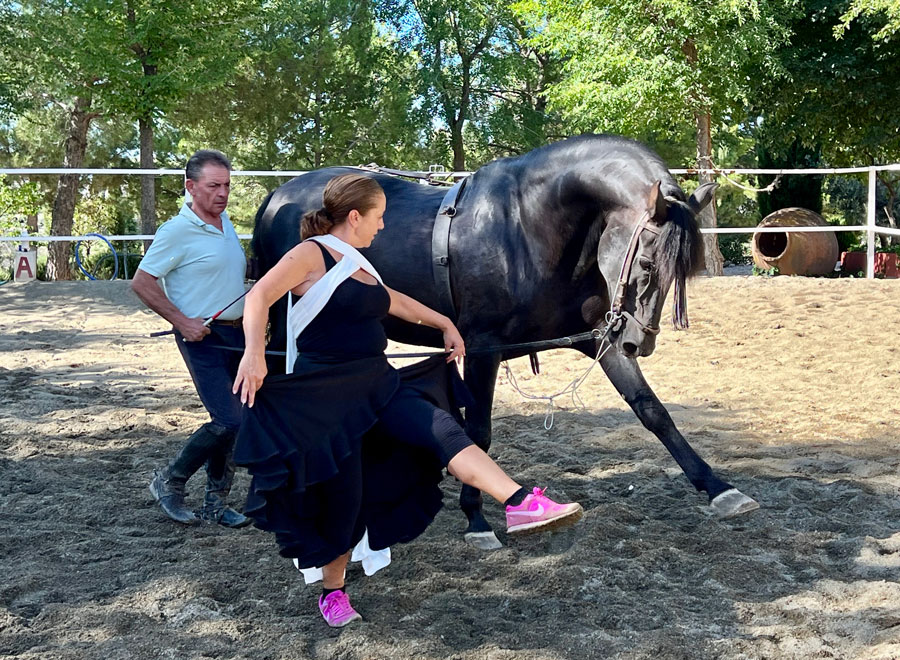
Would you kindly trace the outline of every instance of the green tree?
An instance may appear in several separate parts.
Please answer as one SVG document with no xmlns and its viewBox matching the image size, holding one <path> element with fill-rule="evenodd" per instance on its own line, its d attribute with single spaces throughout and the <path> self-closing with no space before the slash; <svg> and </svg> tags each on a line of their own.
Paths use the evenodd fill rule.
<svg viewBox="0 0 900 660">
<path fill-rule="evenodd" d="M 322 2 L 280 0 L 265 5 L 253 30 L 247 32 L 247 50 L 232 79 L 225 87 L 200 96 L 201 104 L 221 108 L 221 113 L 204 113 L 191 103 L 184 103 L 172 117 L 192 143 L 218 145 L 244 167 L 252 169 L 306 169 L 338 164 L 360 164 L 374 161 L 395 166 L 408 159 L 414 159 L 420 135 L 428 120 L 414 109 L 415 70 L 412 55 L 401 51 L 394 37 L 377 28 L 369 0 L 326 0 Z M 269 186 L 276 181 L 268 178 L 263 182 Z"/>
<path fill-rule="evenodd" d="M 840 18 L 841 22 L 835 29 L 835 34 L 839 37 L 844 34 L 854 20 L 864 16 L 873 18 L 884 17 L 886 21 L 885 25 L 872 34 L 874 39 L 887 41 L 895 36 L 900 30 L 900 4 L 895 0 L 853 0 L 849 8 Z"/>
<path fill-rule="evenodd" d="M 140 124 L 140 165 L 153 168 L 153 123 L 183 97 L 222 83 L 239 57 L 240 32 L 248 19 L 251 6 L 248 0 L 227 0 L 216 3 L 183 3 L 167 0 L 0 0 L 0 15 L 8 38 L 0 46 L 3 60 L 28 63 L 18 70 L 26 77 L 30 106 L 35 109 L 54 103 L 65 111 L 63 166 L 74 169 L 83 165 L 90 125 L 98 116 L 124 117 Z M 71 233 L 79 179 L 76 174 L 59 177 L 50 232 L 58 235 Z M 155 232 L 155 191 L 153 177 L 147 176 L 142 183 L 142 232 Z M 55 278 L 70 278 L 71 272 L 66 244 L 58 243 L 51 246 L 48 274 Z"/>
<path fill-rule="evenodd" d="M 95 31 L 86 30 L 90 15 L 82 8 L 60 0 L 42 0 L 15 2 L 11 0 L 2 0 L 2 21 L 7 27 L 7 37 L 0 46 L 6 60 L 28 64 L 18 68 L 19 74 L 26 82 L 27 98 L 22 100 L 35 110 L 55 108 L 60 112 L 63 150 L 63 167 L 75 169 L 83 165 L 89 127 L 98 114 L 93 108 L 95 88 L 99 81 L 93 70 L 104 57 L 97 45 L 102 42 Z M 77 199 L 79 176 L 67 173 L 58 178 L 52 207 L 51 235 L 67 235 L 71 233 L 74 209 Z M 47 274 L 51 279 L 71 279 L 72 273 L 68 245 L 61 241 L 50 244 Z"/>
<path fill-rule="evenodd" d="M 230 78 L 241 55 L 244 31 L 251 26 L 254 5 L 247 0 L 228 0 L 212 3 L 186 3 L 170 0 L 83 0 L 98 19 L 93 27 L 104 29 L 109 41 L 104 45 L 116 55 L 103 69 L 104 83 L 100 100 L 104 111 L 136 120 L 139 127 L 140 167 L 154 169 L 154 123 L 184 99 L 221 85 Z M 141 211 L 141 233 L 154 233 L 157 225 L 154 177 L 142 176 Z"/>
<path fill-rule="evenodd" d="M 779 67 L 788 74 L 782 79 L 759 79 L 754 93 L 752 111 L 763 119 L 759 138 L 771 152 L 784 155 L 796 139 L 811 148 L 821 148 L 824 160 L 834 166 L 855 166 L 889 161 L 900 157 L 900 117 L 894 110 L 900 102 L 900 58 L 895 48 L 873 39 L 881 24 L 864 17 L 856 20 L 840 39 L 835 38 L 833 29 L 850 5 L 849 0 L 803 0 L 802 11 L 790 24 L 795 38 L 774 53 Z"/>
<path fill-rule="evenodd" d="M 760 219 L 777 210 L 788 207 L 802 207 L 818 213 L 822 212 L 822 190 L 824 178 L 822 175 L 787 175 L 781 177 L 772 192 L 761 191 L 757 196 Z M 785 153 L 775 154 L 768 150 L 762 141 L 757 144 L 758 167 L 768 169 L 809 169 L 823 167 L 821 149 L 817 147 L 806 147 L 799 139 L 795 139 Z M 759 185 L 764 188 L 776 180 L 776 175 L 759 175 Z"/>
<path fill-rule="evenodd" d="M 878 37 L 885 31 L 882 15 L 852 11 L 865 3 L 848 0 L 803 0 L 801 9 L 789 26 L 795 35 L 790 44 L 782 46 L 774 53 L 788 76 L 779 80 L 760 80 L 753 98 L 752 115 L 763 118 L 756 138 L 762 148 L 780 159 L 788 158 L 799 149 L 821 153 L 822 160 L 832 167 L 888 164 L 900 158 L 900 117 L 894 109 L 900 105 L 900 58 L 892 42 Z M 895 227 L 896 216 L 891 212 L 893 192 L 898 189 L 897 172 L 879 171 L 879 184 L 886 192 L 888 203 L 879 205 L 879 217 Z M 835 30 L 852 13 L 853 19 L 845 29 Z"/>
<path fill-rule="evenodd" d="M 16 58 L 11 50 L 0 46 L 0 123 L 16 116 L 28 105 L 23 103 L 23 99 L 26 94 L 26 67 L 25 62 Z M 0 4 L 0 44 L 10 43 L 16 37 L 12 20 L 12 5 L 6 0 L 2 0 Z"/>
<path fill-rule="evenodd" d="M 383 5 L 384 14 L 390 17 L 396 30 L 401 34 L 404 43 L 416 52 L 420 61 L 421 93 L 426 102 L 425 109 L 442 120 L 448 130 L 454 170 L 466 170 L 466 156 L 464 130 L 471 116 L 473 103 L 483 90 L 494 86 L 486 76 L 485 57 L 495 45 L 498 30 L 506 12 L 504 5 L 482 0 L 388 0 Z"/>
<path fill-rule="evenodd" d="M 562 61 L 552 53 L 540 50 L 531 43 L 532 32 L 521 19 L 509 14 L 504 14 L 491 45 L 483 57 L 481 69 L 481 83 L 487 87 L 473 87 L 473 97 L 471 119 L 468 125 L 466 150 L 470 168 L 501 156 L 515 156 L 543 145 L 549 140 L 565 137 L 569 133 L 564 118 L 560 113 L 551 111 L 548 106 L 548 90 L 562 78 Z"/>
<path fill-rule="evenodd" d="M 41 199 L 40 189 L 35 183 L 24 181 L 11 181 L 4 175 L 0 175 L 0 233 L 9 234 L 9 233 L 18 234 L 18 230 L 24 227 L 22 223 L 30 216 L 34 216 L 40 207 Z"/>
<path fill-rule="evenodd" d="M 662 3 L 643 0 L 580 0 L 522 0 L 513 7 L 535 31 L 534 44 L 566 60 L 565 77 L 550 90 L 551 105 L 562 110 L 581 130 L 616 132 L 640 138 L 650 135 L 674 139 L 693 129 L 697 167 L 710 168 L 714 131 L 744 116 L 744 106 L 754 87 L 751 81 L 783 74 L 772 52 L 790 36 L 782 21 L 792 13 L 791 0 L 752 0 L 740 3 L 729 0 L 670 0 Z M 706 236 L 707 270 L 711 273 L 721 272 L 722 262 L 715 237 Z M 716 226 L 715 210 L 712 204 L 700 218 L 704 226 Z"/>
<path fill-rule="evenodd" d="M 58 166 L 62 159 L 63 153 L 59 138 L 64 114 L 58 106 L 49 106 L 38 110 L 25 110 L 9 120 L 0 123 L 0 167 L 23 167 Z M 38 187 L 41 197 L 41 203 L 38 212 L 45 212 L 52 208 L 57 186 L 57 177 L 36 175 L 31 177 L 20 177 L 19 181 L 28 182 Z"/>
</svg>

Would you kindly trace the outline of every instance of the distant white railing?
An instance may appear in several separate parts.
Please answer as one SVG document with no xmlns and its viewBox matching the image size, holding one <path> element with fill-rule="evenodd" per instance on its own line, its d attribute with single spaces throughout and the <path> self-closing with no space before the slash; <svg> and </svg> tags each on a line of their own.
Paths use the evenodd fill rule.
<svg viewBox="0 0 900 660">
<path fill-rule="evenodd" d="M 701 228 L 703 234 L 739 234 L 805 232 L 867 232 L 867 278 L 873 278 L 875 269 L 875 235 L 900 236 L 900 230 L 877 226 L 876 185 L 878 171 L 900 171 L 900 163 L 880 166 L 832 168 L 782 169 L 750 168 L 716 169 L 684 168 L 670 169 L 671 174 L 693 175 L 706 174 L 717 176 L 721 175 L 744 174 L 792 175 L 799 174 L 868 174 L 867 221 L 865 225 L 853 226 L 801 227 L 755 227 Z M 77 169 L 61 168 L 0 168 L 0 175 L 60 175 L 67 174 L 90 175 L 173 175 L 184 176 L 184 170 L 178 169 L 82 168 Z M 100 240 L 90 236 L 0 236 L 0 242 L 20 242 L 24 240 L 38 242 Z M 307 174 L 307 170 L 264 171 L 248 170 L 236 170 L 231 173 L 235 177 L 252 176 L 292 177 Z M 449 179 L 468 177 L 472 172 L 420 171 L 413 174 L 445 177 Z M 142 234 L 105 236 L 110 241 L 152 240 L 155 236 Z M 250 238 L 250 234 L 240 234 L 239 238 L 245 239 Z"/>
</svg>

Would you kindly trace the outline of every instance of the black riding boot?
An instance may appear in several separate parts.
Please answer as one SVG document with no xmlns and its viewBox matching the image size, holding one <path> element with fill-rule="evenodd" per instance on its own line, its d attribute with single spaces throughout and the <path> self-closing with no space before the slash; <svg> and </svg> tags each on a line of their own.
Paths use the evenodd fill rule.
<svg viewBox="0 0 900 660">
<path fill-rule="evenodd" d="M 223 428 L 212 423 L 206 423 L 190 436 L 184 446 L 168 467 L 155 471 L 149 487 L 151 493 L 162 509 L 171 519 L 184 524 L 198 524 L 200 521 L 186 505 L 184 500 L 186 482 L 209 458 L 211 452 L 219 446 L 220 442 L 218 431 Z"/>
<path fill-rule="evenodd" d="M 250 524 L 252 520 L 226 505 L 226 499 L 231 487 L 235 471 L 235 467 L 232 456 L 235 437 L 235 431 L 226 431 L 220 435 L 220 443 L 218 449 L 209 458 L 206 464 L 206 469 L 208 478 L 204 501 L 200 514 L 201 519 L 219 524 L 231 528 L 239 528 Z"/>
</svg>

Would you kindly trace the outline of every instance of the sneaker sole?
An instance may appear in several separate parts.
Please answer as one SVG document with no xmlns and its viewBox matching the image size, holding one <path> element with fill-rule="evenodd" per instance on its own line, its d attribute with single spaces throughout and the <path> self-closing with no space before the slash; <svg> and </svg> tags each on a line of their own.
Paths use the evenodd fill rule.
<svg viewBox="0 0 900 660">
<path fill-rule="evenodd" d="M 576 507 L 560 516 L 550 519 L 517 525 L 507 529 L 507 534 L 517 536 L 547 531 L 551 531 L 565 528 L 575 524 L 583 517 L 583 508 L 580 504 L 576 504 Z"/>
<path fill-rule="evenodd" d="M 362 616 L 357 613 L 356 615 L 342 622 L 338 623 L 331 623 L 326 621 L 327 625 L 333 628 L 341 628 L 353 622 L 358 620 L 362 620 Z"/>
</svg>

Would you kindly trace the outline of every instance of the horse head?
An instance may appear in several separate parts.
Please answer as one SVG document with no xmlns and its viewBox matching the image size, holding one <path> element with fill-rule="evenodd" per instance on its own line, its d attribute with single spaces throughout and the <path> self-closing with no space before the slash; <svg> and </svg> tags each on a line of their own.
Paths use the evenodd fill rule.
<svg viewBox="0 0 900 660">
<path fill-rule="evenodd" d="M 686 280 L 703 265 L 703 246 L 696 216 L 712 199 L 717 183 L 702 184 L 687 200 L 679 188 L 664 196 L 660 189 L 661 181 L 655 181 L 646 196 L 646 205 L 642 208 L 623 207 L 609 212 L 597 247 L 597 262 L 607 286 L 611 305 L 608 321 L 610 325 L 608 340 L 628 357 L 648 356 L 654 351 L 665 299 L 671 286 L 675 283 L 675 297 L 672 320 L 676 328 L 684 328 L 688 325 L 685 290 Z"/>
</svg>

